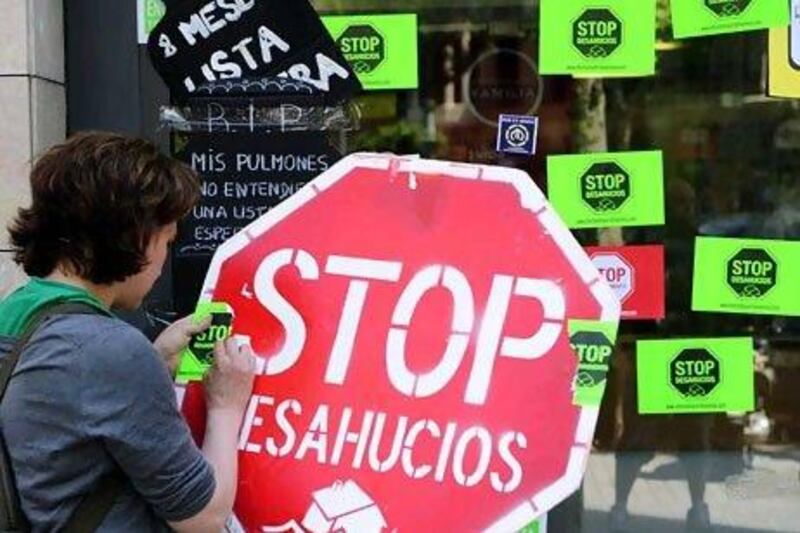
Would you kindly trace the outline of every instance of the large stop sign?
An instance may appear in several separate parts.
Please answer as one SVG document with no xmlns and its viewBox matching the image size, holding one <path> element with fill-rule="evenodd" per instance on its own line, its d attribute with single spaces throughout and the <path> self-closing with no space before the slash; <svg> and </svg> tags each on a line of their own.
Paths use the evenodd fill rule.
<svg viewBox="0 0 800 533">
<path fill-rule="evenodd" d="M 578 488 L 588 455 L 599 408 L 574 402 L 577 357 L 570 347 L 568 323 L 572 320 L 617 322 L 620 303 L 526 173 L 517 170 L 360 153 L 346 158 L 222 246 L 214 257 L 201 299 L 226 301 L 235 310 L 235 332 L 249 338 L 261 364 L 240 437 L 240 466 L 236 516 L 247 531 L 514 531 L 548 510 Z M 188 390 L 184 407 L 191 421 L 202 411 L 197 390 Z"/>
</svg>

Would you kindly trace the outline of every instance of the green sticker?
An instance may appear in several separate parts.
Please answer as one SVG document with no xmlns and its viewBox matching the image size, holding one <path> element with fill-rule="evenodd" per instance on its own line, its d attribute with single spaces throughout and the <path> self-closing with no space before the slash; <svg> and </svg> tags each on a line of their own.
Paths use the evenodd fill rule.
<svg viewBox="0 0 800 533">
<path fill-rule="evenodd" d="M 139 33 L 139 44 L 146 44 L 149 35 L 166 13 L 166 8 L 162 0 L 138 0 L 137 4 Z"/>
<path fill-rule="evenodd" d="M 540 0 L 540 65 L 542 74 L 567 74 L 605 76 L 647 76 L 655 73 L 656 2 L 639 0 Z"/>
<path fill-rule="evenodd" d="M 692 297 L 692 310 L 737 313 L 800 316 L 800 285 L 797 281 L 797 274 L 800 270 L 800 242 L 788 241 L 699 237 L 695 243 L 694 279 Z"/>
<path fill-rule="evenodd" d="M 202 380 L 205 373 L 213 365 L 213 349 L 216 342 L 227 338 L 231 335 L 233 316 L 230 306 L 223 302 L 204 302 L 199 303 L 192 318 L 194 322 L 199 323 L 211 315 L 212 321 L 210 327 L 205 331 L 192 337 L 186 349 L 182 352 L 180 365 L 175 379 L 179 383 Z"/>
<path fill-rule="evenodd" d="M 637 342 L 637 376 L 638 408 L 640 414 L 739 412 L 752 411 L 754 407 L 754 378 L 753 343 L 751 338 L 730 338 L 641 341 Z"/>
<path fill-rule="evenodd" d="M 542 533 L 542 529 L 540 527 L 540 523 L 537 519 L 536 521 L 532 522 L 526 526 L 524 528 L 520 529 L 518 533 Z"/>
<path fill-rule="evenodd" d="M 570 320 L 568 325 L 570 344 L 578 359 L 578 365 L 574 383 L 573 404 L 583 406 L 600 406 L 606 384 L 606 378 L 616 338 L 617 328 L 617 323 L 576 320 Z"/>
<path fill-rule="evenodd" d="M 547 163 L 549 196 L 551 203 L 567 225 L 572 228 L 663 225 L 664 220 L 663 160 L 661 151 L 648 151 L 556 156 L 548 157 Z"/>
<path fill-rule="evenodd" d="M 785 0 L 671 0 L 673 32 L 676 38 L 748 31 L 767 28 L 789 25 L 789 2 Z"/>
<path fill-rule="evenodd" d="M 323 22 L 357 75 L 365 89 L 416 89 L 418 85 L 418 35 L 416 14 L 392 14 L 390 15 L 366 15 L 330 16 L 322 17 Z"/>
<path fill-rule="evenodd" d="M 144 22 L 145 32 L 149 35 L 166 13 L 166 9 L 163 3 L 163 0 L 144 0 Z"/>
</svg>

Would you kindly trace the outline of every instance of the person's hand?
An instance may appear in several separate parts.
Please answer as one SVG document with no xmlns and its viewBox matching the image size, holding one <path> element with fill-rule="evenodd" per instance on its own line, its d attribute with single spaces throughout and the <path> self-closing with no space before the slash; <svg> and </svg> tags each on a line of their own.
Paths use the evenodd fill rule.
<svg viewBox="0 0 800 533">
<path fill-rule="evenodd" d="M 157 338 L 154 342 L 155 347 L 167 365 L 173 377 L 180 362 L 180 353 L 188 346 L 192 335 L 200 333 L 204 331 L 210 327 L 212 319 L 210 315 L 199 322 L 195 322 L 192 316 L 188 316 L 175 322 L 165 329 Z"/>
<path fill-rule="evenodd" d="M 225 411 L 241 418 L 251 397 L 256 366 L 256 360 L 250 347 L 245 344 L 240 347 L 235 337 L 222 341 L 216 342 L 214 349 L 214 362 L 212 367 L 205 377 L 205 393 L 208 412 Z"/>
</svg>

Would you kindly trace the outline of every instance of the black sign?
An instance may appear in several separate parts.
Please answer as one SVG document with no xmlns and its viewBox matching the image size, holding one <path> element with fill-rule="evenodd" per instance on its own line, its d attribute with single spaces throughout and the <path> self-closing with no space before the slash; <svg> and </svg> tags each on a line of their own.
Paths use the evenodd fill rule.
<svg viewBox="0 0 800 533">
<path fill-rule="evenodd" d="M 330 101 L 342 101 L 361 89 L 359 81 L 343 57 L 308 0 L 201 0 L 185 0 L 169 8 L 166 15 L 151 33 L 148 48 L 154 66 L 176 96 L 184 96 L 195 92 L 205 83 L 219 80 L 260 78 L 266 76 L 284 76 L 304 82 L 312 86 Z"/>
<path fill-rule="evenodd" d="M 181 146 L 181 137 L 176 141 L 175 156 L 192 166 L 202 176 L 202 199 L 183 223 L 173 249 L 176 257 L 191 255 L 211 255 L 219 245 L 272 208 L 291 196 L 312 179 L 328 169 L 341 155 L 329 145 L 326 133 L 287 133 L 279 135 L 240 134 L 230 135 L 208 134 L 188 134 L 185 146 Z"/>
<path fill-rule="evenodd" d="M 738 16 L 746 10 L 752 2 L 752 0 L 704 0 L 706 7 L 712 11 L 716 15 L 720 17 Z"/>
<path fill-rule="evenodd" d="M 778 267 L 777 263 L 766 250 L 759 248 L 744 248 L 735 254 L 727 263 L 727 283 L 740 297 L 751 298 L 761 298 L 776 285 Z"/>
<path fill-rule="evenodd" d="M 700 397 L 707 396 L 720 382 L 721 377 L 719 361 L 712 353 L 705 349 L 685 349 L 670 362 L 670 383 L 680 394 L 686 397 Z"/>
<path fill-rule="evenodd" d="M 621 20 L 610 10 L 606 8 L 591 8 L 585 10 L 573 23 L 573 46 L 583 55 L 590 58 L 600 58 L 607 57 L 617 50 L 622 44 L 623 34 L 623 25 Z"/>
<path fill-rule="evenodd" d="M 271 135 L 242 133 L 235 134 L 202 133 L 176 134 L 173 151 L 176 157 L 191 165 L 202 177 L 202 199 L 182 223 L 173 250 L 172 272 L 174 305 L 177 312 L 182 315 L 191 313 L 195 306 L 212 255 L 219 245 L 260 216 L 289 197 L 340 159 L 341 154 L 329 144 L 327 134 L 323 132 L 297 132 Z"/>
<path fill-rule="evenodd" d="M 631 194 L 630 183 L 630 177 L 626 170 L 615 162 L 594 163 L 580 178 L 582 200 L 594 210 L 600 212 L 605 212 L 617 210 L 627 201 Z"/>
</svg>

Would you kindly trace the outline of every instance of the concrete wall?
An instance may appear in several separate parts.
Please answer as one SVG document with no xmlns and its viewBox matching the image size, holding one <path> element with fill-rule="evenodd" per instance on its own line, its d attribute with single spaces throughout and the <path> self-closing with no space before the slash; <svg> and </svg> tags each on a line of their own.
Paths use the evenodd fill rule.
<svg viewBox="0 0 800 533">
<path fill-rule="evenodd" d="M 46 148 L 64 139 L 66 130 L 63 7 L 62 0 L 2 0 L 2 13 L 0 17 L 0 227 L 0 299 L 24 278 L 11 261 L 6 227 L 20 205 L 27 205 L 29 198 L 27 179 L 31 161 Z"/>
</svg>

